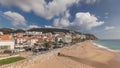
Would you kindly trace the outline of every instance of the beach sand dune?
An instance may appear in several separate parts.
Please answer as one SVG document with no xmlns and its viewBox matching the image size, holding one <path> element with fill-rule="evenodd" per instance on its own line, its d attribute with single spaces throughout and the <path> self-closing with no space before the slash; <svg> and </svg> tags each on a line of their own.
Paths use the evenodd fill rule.
<svg viewBox="0 0 120 68">
<path fill-rule="evenodd" d="M 49 59 L 43 62 L 37 64 L 33 64 L 26 68 L 120 68 L 120 61 L 118 60 L 119 58 L 117 55 L 117 59 L 115 53 L 110 52 L 104 49 L 102 49 L 94 45 L 93 44 L 91 41 L 87 41 L 79 44 L 76 44 L 73 46 L 66 47 L 62 49 L 59 53 L 60 54 L 57 54 L 53 56 Z"/>
</svg>

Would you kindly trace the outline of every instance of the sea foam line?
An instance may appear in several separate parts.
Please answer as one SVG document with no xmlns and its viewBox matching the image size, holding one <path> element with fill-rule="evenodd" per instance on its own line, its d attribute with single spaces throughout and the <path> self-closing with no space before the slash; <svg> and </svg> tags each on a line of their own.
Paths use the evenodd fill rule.
<svg viewBox="0 0 120 68">
<path fill-rule="evenodd" d="M 105 49 L 112 52 L 119 52 L 120 54 L 120 50 L 114 50 L 104 46 L 99 44 L 92 41 L 93 45 L 94 45 L 100 48 Z"/>
</svg>

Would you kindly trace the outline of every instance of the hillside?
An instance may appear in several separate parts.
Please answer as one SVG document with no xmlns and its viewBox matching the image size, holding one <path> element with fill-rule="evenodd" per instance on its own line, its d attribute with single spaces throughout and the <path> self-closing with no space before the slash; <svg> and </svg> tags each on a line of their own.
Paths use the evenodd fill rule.
<svg viewBox="0 0 120 68">
<path fill-rule="evenodd" d="M 14 29 L 6 28 L 0 28 L 0 31 L 4 33 L 5 34 L 13 33 L 15 30 Z"/>
<path fill-rule="evenodd" d="M 81 34 L 81 32 L 74 31 L 65 29 L 61 29 L 53 28 L 31 28 L 33 29 L 26 30 L 27 31 L 36 31 L 46 33 L 50 32 L 53 33 L 58 32 L 71 33 L 69 32 L 76 34 Z M 18 30 L 7 28 L 0 28 L 0 31 L 4 33 L 4 34 L 17 33 L 21 32 L 24 33 L 24 32 L 26 31 L 25 30 L 20 29 L 16 29 Z M 85 34 L 88 40 L 91 39 L 93 40 L 96 39 L 98 38 L 96 37 L 92 34 Z"/>
<path fill-rule="evenodd" d="M 29 31 L 39 31 L 45 33 L 50 32 L 54 33 L 55 32 L 66 32 L 64 33 L 69 32 L 71 31 L 69 30 L 63 29 L 51 28 L 33 28 L 28 30 Z"/>
<path fill-rule="evenodd" d="M 20 29 L 14 30 L 16 29 L 4 28 L 0 28 L 0 31 L 4 33 L 5 34 L 16 33 L 21 32 L 25 32 L 25 30 Z"/>
</svg>

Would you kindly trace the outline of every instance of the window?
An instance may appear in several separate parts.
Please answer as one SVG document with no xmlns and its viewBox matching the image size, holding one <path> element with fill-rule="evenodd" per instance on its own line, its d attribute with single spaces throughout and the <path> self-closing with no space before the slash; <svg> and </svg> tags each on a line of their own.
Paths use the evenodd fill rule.
<svg viewBox="0 0 120 68">
<path fill-rule="evenodd" d="M 0 49 L 8 49 L 10 47 L 8 46 L 0 46 Z"/>
</svg>

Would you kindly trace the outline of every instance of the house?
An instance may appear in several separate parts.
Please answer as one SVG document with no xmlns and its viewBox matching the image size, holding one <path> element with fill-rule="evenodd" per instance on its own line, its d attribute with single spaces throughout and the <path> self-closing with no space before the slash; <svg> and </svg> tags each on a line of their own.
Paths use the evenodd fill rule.
<svg viewBox="0 0 120 68">
<path fill-rule="evenodd" d="M 63 38 L 62 36 L 59 36 L 55 37 L 55 42 L 58 42 L 64 39 Z"/>
<path fill-rule="evenodd" d="M 30 46 L 35 44 L 33 43 L 35 43 L 39 40 L 37 38 L 29 37 L 18 37 L 14 40 L 17 42 L 15 43 L 19 45 L 17 46 L 25 44 L 29 45 Z"/>
<path fill-rule="evenodd" d="M 3 32 L 0 32 L 0 35 L 3 35 Z"/>
<path fill-rule="evenodd" d="M 30 46 L 34 45 L 38 40 L 37 38 L 29 38 L 31 39 L 27 40 L 27 42 L 29 45 Z"/>
<path fill-rule="evenodd" d="M 9 50 L 14 50 L 15 42 L 10 35 L 3 35 L 2 37 L 1 35 L 0 46 L 0 51 Z"/>
<path fill-rule="evenodd" d="M 45 43 L 45 40 L 41 39 L 40 39 L 36 42 L 40 45 L 41 45 Z"/>
<path fill-rule="evenodd" d="M 21 44 L 27 41 L 27 38 L 20 37 L 16 37 L 15 42 L 16 40 L 16 44 Z"/>
<path fill-rule="evenodd" d="M 64 38 L 64 42 L 67 43 L 71 43 L 72 42 L 72 38 L 71 34 L 66 34 Z"/>
<path fill-rule="evenodd" d="M 80 39 L 86 39 L 86 36 L 84 35 L 80 35 Z"/>
<path fill-rule="evenodd" d="M 15 42 L 14 40 L 0 40 L 0 50 L 14 50 Z"/>
<path fill-rule="evenodd" d="M 81 38 L 81 35 L 80 34 L 76 34 L 76 38 Z"/>
<path fill-rule="evenodd" d="M 12 34 L 13 36 L 18 37 L 22 37 L 26 34 L 22 32 L 18 32 L 20 33 L 16 33 Z"/>
<path fill-rule="evenodd" d="M 42 35 L 42 32 L 31 31 L 27 31 L 26 34 L 29 35 Z"/>
</svg>

